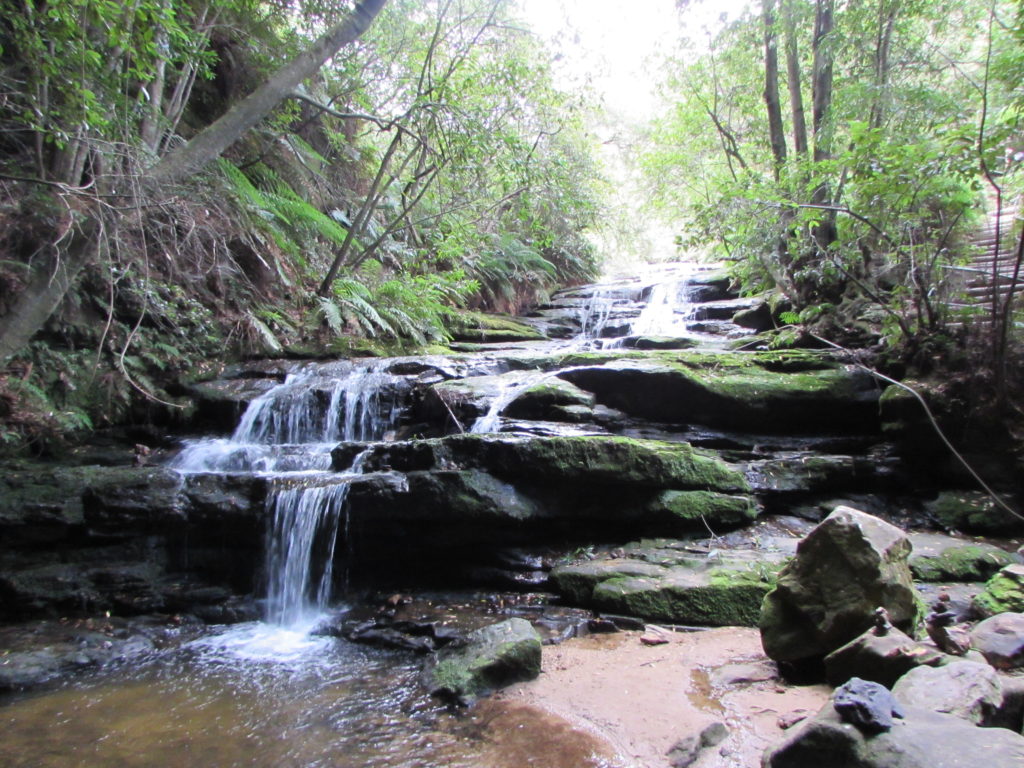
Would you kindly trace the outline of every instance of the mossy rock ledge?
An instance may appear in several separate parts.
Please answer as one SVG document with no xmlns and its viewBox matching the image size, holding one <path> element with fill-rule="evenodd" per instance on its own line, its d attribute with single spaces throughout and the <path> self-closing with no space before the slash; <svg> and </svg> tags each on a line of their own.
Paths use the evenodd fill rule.
<svg viewBox="0 0 1024 768">
<path fill-rule="evenodd" d="M 714 626 L 754 626 L 757 622 L 762 601 L 774 583 L 775 574 L 782 564 L 782 554 L 745 551 L 723 553 L 704 552 L 692 542 L 673 540 L 639 541 L 597 559 L 558 566 L 552 571 L 551 580 L 555 590 L 565 601 L 603 611 L 634 616 L 649 620 L 676 624 Z"/>
<path fill-rule="evenodd" d="M 561 372 L 559 376 L 596 395 L 597 402 L 637 417 L 682 422 L 695 422 L 717 427 L 774 432 L 813 432 L 823 429 L 861 433 L 878 430 L 878 393 L 870 376 L 851 366 L 842 365 L 823 356 L 799 351 L 716 354 L 669 351 L 628 352 L 616 359 L 595 365 L 582 365 Z"/>
</svg>

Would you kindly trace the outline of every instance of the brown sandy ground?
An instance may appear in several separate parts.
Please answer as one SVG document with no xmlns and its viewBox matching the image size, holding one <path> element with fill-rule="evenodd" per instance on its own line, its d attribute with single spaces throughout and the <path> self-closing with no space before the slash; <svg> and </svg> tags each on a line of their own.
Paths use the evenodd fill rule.
<svg viewBox="0 0 1024 768">
<path fill-rule="evenodd" d="M 497 767 L 506 765 L 506 758 L 518 764 L 549 768 L 664 768 L 670 764 L 666 754 L 680 738 L 695 735 L 717 719 L 730 729 L 727 740 L 704 751 L 693 768 L 757 768 L 763 750 L 784 735 L 779 722 L 819 711 L 831 692 L 824 686 L 793 687 L 779 680 L 774 664 L 764 656 L 757 629 L 728 627 L 688 633 L 665 632 L 669 643 L 653 646 L 642 645 L 639 632 L 588 636 L 544 649 L 542 674 L 536 681 L 515 685 L 479 705 L 472 719 L 487 730 Z"/>
</svg>

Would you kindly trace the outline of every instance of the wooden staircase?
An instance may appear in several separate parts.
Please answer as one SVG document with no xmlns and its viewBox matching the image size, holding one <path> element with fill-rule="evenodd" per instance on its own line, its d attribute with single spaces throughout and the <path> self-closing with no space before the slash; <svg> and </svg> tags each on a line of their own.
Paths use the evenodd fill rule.
<svg viewBox="0 0 1024 768">
<path fill-rule="evenodd" d="M 953 309 L 969 309 L 973 324 L 991 325 L 993 300 L 996 295 L 1001 306 L 1012 287 L 1018 295 L 1024 282 L 1024 270 L 1017 277 L 1014 286 L 1014 272 L 1022 209 L 1020 200 L 1005 200 L 1002 211 L 997 211 L 994 194 L 988 201 L 989 213 L 984 224 L 972 238 L 975 254 L 966 266 L 949 267 L 957 273 L 959 285 L 950 304 Z M 996 241 L 997 226 L 999 234 L 998 249 Z"/>
</svg>

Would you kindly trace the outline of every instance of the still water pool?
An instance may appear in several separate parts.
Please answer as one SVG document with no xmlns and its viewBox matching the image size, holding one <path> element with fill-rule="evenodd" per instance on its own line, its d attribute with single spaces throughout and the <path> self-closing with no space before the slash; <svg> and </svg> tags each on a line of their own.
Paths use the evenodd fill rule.
<svg viewBox="0 0 1024 768">
<path fill-rule="evenodd" d="M 529 765 L 554 768 L 611 766 L 597 742 L 536 710 L 493 702 L 468 715 L 454 716 L 425 694 L 418 682 L 420 659 L 407 654 L 368 648 L 332 638 L 322 638 L 252 622 L 215 632 L 129 669 L 113 670 L 48 691 L 17 697 L 0 706 L 2 764 L 10 768 L 198 766 L 328 766 L 369 768 L 379 766 L 498 768 Z"/>
</svg>

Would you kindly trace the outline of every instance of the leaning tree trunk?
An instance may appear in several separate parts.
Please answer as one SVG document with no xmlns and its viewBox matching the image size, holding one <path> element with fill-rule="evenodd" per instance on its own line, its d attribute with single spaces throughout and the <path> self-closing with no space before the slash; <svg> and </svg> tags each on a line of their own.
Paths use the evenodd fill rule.
<svg viewBox="0 0 1024 768">
<path fill-rule="evenodd" d="M 214 160 L 229 146 L 264 118 L 302 82 L 315 74 L 326 61 L 344 46 L 353 42 L 368 28 L 387 0 L 362 0 L 342 22 L 329 30 L 307 49 L 284 66 L 255 91 L 232 107 L 221 117 L 180 148 L 167 155 L 139 179 L 142 187 L 153 191 L 188 178 Z M 102 232 L 100 221 L 87 200 L 78 203 L 81 212 L 66 245 L 60 249 L 60 256 L 34 269 L 23 291 L 0 322 L 0 363 L 25 346 L 57 308 L 81 271 L 95 257 Z"/>
</svg>

